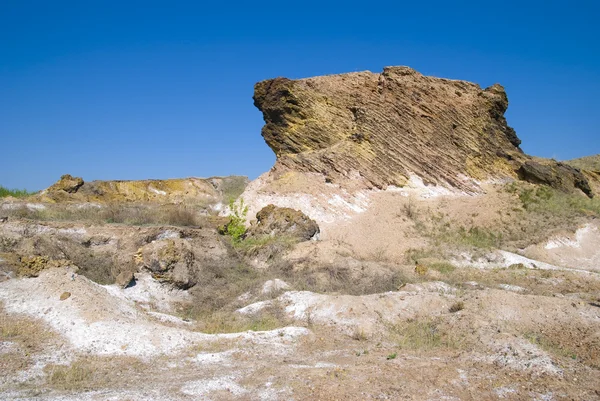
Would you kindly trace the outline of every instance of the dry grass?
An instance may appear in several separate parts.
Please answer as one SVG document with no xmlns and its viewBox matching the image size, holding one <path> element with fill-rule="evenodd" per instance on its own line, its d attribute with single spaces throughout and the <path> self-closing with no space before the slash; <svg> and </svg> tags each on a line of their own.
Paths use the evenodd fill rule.
<svg viewBox="0 0 600 401">
<path fill-rule="evenodd" d="M 0 343 L 5 341 L 17 343 L 26 348 L 31 349 L 38 349 L 44 344 L 55 338 L 55 333 L 48 328 L 45 324 L 37 320 L 25 316 L 19 315 L 7 314 L 0 303 Z"/>
<path fill-rule="evenodd" d="M 592 155 L 594 156 L 589 156 L 571 160 L 565 162 L 565 163 L 577 168 L 583 169 L 591 171 L 600 171 L 600 155 Z"/>
<path fill-rule="evenodd" d="M 558 357 L 571 359 L 576 360 L 578 359 L 577 352 L 574 348 L 569 347 L 565 347 L 554 341 L 546 335 L 539 333 L 528 332 L 523 336 L 533 344 L 539 347 L 543 350 L 550 354 Z"/>
<path fill-rule="evenodd" d="M 234 312 L 218 311 L 206 316 L 201 316 L 196 325 L 195 329 L 204 333 L 214 334 L 219 333 L 229 333 L 249 331 L 268 331 L 287 326 L 289 322 L 283 310 L 277 304 L 264 309 L 253 315 L 247 316 Z"/>
<path fill-rule="evenodd" d="M 462 301 L 457 301 L 449 308 L 449 312 L 451 313 L 455 313 L 460 311 L 464 309 L 464 302 Z"/>
<path fill-rule="evenodd" d="M 47 204 L 45 209 L 31 209 L 25 206 L 13 209 L 4 210 L 3 214 L 14 217 L 42 221 L 66 221 L 83 222 L 96 224 L 113 223 L 132 225 L 163 225 L 186 226 L 201 226 L 210 224 L 211 217 L 206 215 L 206 211 L 201 207 L 196 207 L 188 205 L 161 205 L 139 204 L 110 203 L 102 206 L 87 205 Z"/>
<path fill-rule="evenodd" d="M 429 352 L 443 349 L 452 350 L 460 349 L 463 345 L 463 341 L 458 334 L 444 326 L 441 321 L 428 318 L 422 319 L 415 319 L 395 325 L 390 328 L 390 332 L 399 349 L 407 351 Z"/>
<path fill-rule="evenodd" d="M 230 176 L 222 178 L 221 190 L 223 202 L 228 203 L 232 199 L 237 199 L 243 192 L 248 184 L 248 178 L 244 176 Z"/>
<path fill-rule="evenodd" d="M 44 368 L 47 374 L 47 384 L 55 388 L 62 390 L 88 390 L 97 386 L 98 377 L 96 377 L 96 369 L 83 361 L 78 361 L 68 365 L 48 365 Z"/>
<path fill-rule="evenodd" d="M 134 380 L 143 380 L 146 371 L 151 368 L 135 357 L 90 357 L 92 356 L 79 359 L 68 365 L 52 364 L 47 365 L 44 369 L 46 376 L 46 385 L 51 388 L 63 391 L 87 391 L 105 388 L 113 388 L 117 385 Z"/>
<path fill-rule="evenodd" d="M 259 257 L 269 262 L 272 262 L 278 259 L 287 251 L 291 249 L 294 245 L 298 243 L 297 239 L 292 237 L 279 235 L 278 236 L 264 235 L 263 236 L 246 238 L 238 242 L 233 243 L 235 249 L 239 251 L 244 256 L 252 258 Z"/>
<path fill-rule="evenodd" d="M 413 276 L 399 268 L 381 272 L 370 271 L 366 269 L 352 272 L 349 268 L 333 264 L 321 266 L 316 266 L 299 269 L 295 269 L 291 266 L 280 266 L 277 276 L 290 284 L 295 290 L 322 293 L 337 293 L 353 295 L 364 295 L 396 291 L 405 284 L 415 280 Z"/>
<path fill-rule="evenodd" d="M 56 334 L 52 331 L 43 323 L 37 320 L 20 315 L 7 314 L 0 303 L 0 343 L 14 343 L 14 348 L 2 354 L 0 358 L 0 375 L 6 378 L 30 367 L 35 363 L 34 356 L 40 352 L 56 338 Z"/>
<path fill-rule="evenodd" d="M 507 200 L 513 203 L 498 211 L 498 216 L 491 222 L 484 225 L 478 225 L 472 221 L 451 219 L 446 213 L 422 210 L 412 218 L 417 234 L 429 238 L 432 246 L 437 252 L 437 256 L 442 258 L 453 252 L 463 250 L 471 252 L 499 248 L 513 250 L 544 241 L 557 232 L 565 230 L 573 231 L 590 218 L 600 217 L 600 199 L 590 199 L 580 193 L 565 193 L 546 186 L 535 185 L 523 182 L 513 182 L 502 188 L 504 195 L 510 194 Z"/>
</svg>

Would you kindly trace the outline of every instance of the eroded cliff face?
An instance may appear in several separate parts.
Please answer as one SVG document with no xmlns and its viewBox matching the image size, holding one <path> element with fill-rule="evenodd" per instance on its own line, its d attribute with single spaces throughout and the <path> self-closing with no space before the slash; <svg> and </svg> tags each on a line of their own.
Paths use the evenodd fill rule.
<svg viewBox="0 0 600 401">
<path fill-rule="evenodd" d="M 359 174 L 369 186 L 384 188 L 390 185 L 403 186 L 412 174 L 416 174 L 429 184 L 436 184 L 470 190 L 471 186 L 466 178 L 484 179 L 502 176 L 516 176 L 516 171 L 526 157 L 519 148 L 521 142 L 512 128 L 508 126 L 504 114 L 508 106 L 508 99 L 503 87 L 497 84 L 485 89 L 473 83 L 424 76 L 409 67 L 387 67 L 381 74 L 363 72 L 326 76 L 297 80 L 278 78 L 255 84 L 254 103 L 263 113 L 266 123 L 261 134 L 277 156 L 277 164 L 296 171 L 323 173 L 332 183 Z"/>
</svg>

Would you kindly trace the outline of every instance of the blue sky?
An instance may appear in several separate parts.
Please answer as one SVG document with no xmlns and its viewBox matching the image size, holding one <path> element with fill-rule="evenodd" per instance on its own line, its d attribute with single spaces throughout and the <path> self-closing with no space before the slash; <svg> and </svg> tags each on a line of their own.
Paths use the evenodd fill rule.
<svg viewBox="0 0 600 401">
<path fill-rule="evenodd" d="M 54 1 L 2 0 L 0 8 L 0 185 L 33 190 L 45 188 L 66 172 L 88 180 L 161 178 L 239 174 L 254 178 L 271 167 L 276 159 L 261 137 L 262 115 L 252 104 L 253 83 L 278 76 L 295 78 L 363 70 L 380 71 L 386 65 L 408 65 L 427 75 L 474 81 L 484 87 L 499 82 L 507 88 L 510 104 L 506 117 L 523 141 L 523 150 L 533 155 L 566 159 L 600 153 L 600 28 L 596 21 L 600 8 L 594 1 L 523 1 L 485 2 L 481 1 L 377 2 L 244 2 L 120 1 Z"/>
</svg>

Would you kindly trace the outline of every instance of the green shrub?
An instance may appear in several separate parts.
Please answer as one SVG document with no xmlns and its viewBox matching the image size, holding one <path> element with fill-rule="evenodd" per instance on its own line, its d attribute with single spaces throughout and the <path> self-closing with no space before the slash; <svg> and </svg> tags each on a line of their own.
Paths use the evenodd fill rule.
<svg viewBox="0 0 600 401">
<path fill-rule="evenodd" d="M 231 214 L 229 222 L 223 227 L 222 232 L 226 235 L 230 236 L 235 244 L 239 243 L 243 238 L 247 230 L 245 224 L 246 218 L 248 211 L 248 206 L 244 202 L 243 198 L 241 198 L 238 204 L 232 199 L 230 200 L 229 205 L 230 210 L 232 214 Z"/>
</svg>

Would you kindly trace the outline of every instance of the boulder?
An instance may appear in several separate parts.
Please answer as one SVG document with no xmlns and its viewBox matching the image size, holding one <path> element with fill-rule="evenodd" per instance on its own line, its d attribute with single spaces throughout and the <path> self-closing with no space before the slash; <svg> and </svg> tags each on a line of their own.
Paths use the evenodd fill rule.
<svg viewBox="0 0 600 401">
<path fill-rule="evenodd" d="M 124 289 L 130 286 L 134 280 L 134 273 L 130 271 L 123 271 L 116 277 L 115 284 L 121 288 Z"/>
<path fill-rule="evenodd" d="M 68 174 L 64 174 L 66 175 L 61 176 L 60 180 L 58 181 L 47 189 L 48 192 L 52 192 L 63 191 L 71 194 L 77 192 L 80 187 L 84 185 L 83 179 L 79 177 L 74 177 Z"/>
<path fill-rule="evenodd" d="M 269 280 L 265 282 L 261 290 L 261 294 L 264 295 L 270 295 L 277 292 L 290 289 L 290 285 L 284 281 L 279 279 L 275 279 L 273 280 Z"/>
<path fill-rule="evenodd" d="M 181 289 L 187 289 L 196 285 L 196 271 L 198 267 L 189 242 L 180 238 L 154 241 L 141 248 L 139 252 L 144 268 L 150 271 L 155 279 L 164 282 L 168 282 Z"/>
<path fill-rule="evenodd" d="M 527 161 L 522 165 L 518 171 L 520 178 L 526 181 L 536 184 L 544 184 L 559 190 L 567 192 L 575 188 L 579 189 L 592 199 L 593 193 L 588 181 L 584 175 L 579 169 L 563 163 L 559 162 L 548 161 L 544 164 L 533 161 Z"/>
<path fill-rule="evenodd" d="M 270 204 L 259 211 L 256 215 L 256 221 L 252 223 L 246 234 L 246 237 L 279 236 L 283 236 L 294 239 L 299 242 L 316 238 L 320 231 L 316 222 L 300 211 L 289 208 L 278 207 Z"/>
</svg>

